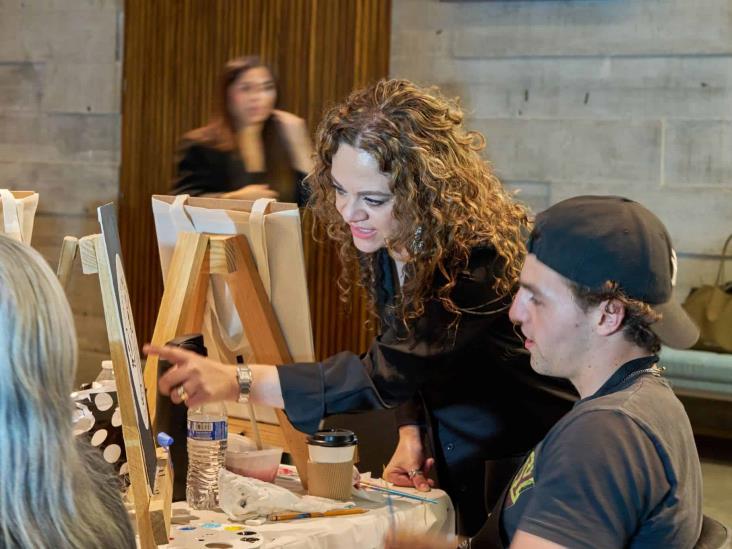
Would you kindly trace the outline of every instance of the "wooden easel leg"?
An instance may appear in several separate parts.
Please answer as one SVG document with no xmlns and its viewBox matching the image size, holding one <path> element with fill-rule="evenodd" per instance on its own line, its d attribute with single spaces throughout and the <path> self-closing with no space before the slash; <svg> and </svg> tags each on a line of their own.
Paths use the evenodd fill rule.
<svg viewBox="0 0 732 549">
<path fill-rule="evenodd" d="M 77 253 L 79 243 L 77 238 L 72 236 L 65 236 L 62 245 L 59 258 L 59 262 L 57 268 L 57 276 L 62 287 L 66 290 L 72 269 Z"/>
<path fill-rule="evenodd" d="M 140 549 L 155 549 L 160 545 L 168 544 L 171 518 L 172 483 L 173 477 L 169 456 L 164 450 L 157 449 L 157 461 L 156 478 L 148 480 L 148 469 L 145 457 L 145 450 L 150 434 L 148 430 L 142 431 L 139 423 L 135 395 L 140 393 L 135 389 L 139 364 L 136 350 L 132 359 L 125 341 L 126 326 L 124 320 L 126 308 L 118 310 L 118 303 L 127 303 L 126 287 L 121 272 L 117 271 L 117 290 L 115 286 L 107 246 L 101 234 L 85 236 L 77 241 L 84 274 L 98 274 L 110 351 L 117 381 L 117 394 L 131 485 L 130 492 L 134 501 L 135 517 Z M 76 254 L 77 240 L 66 236 L 59 266 L 59 277 L 63 282 L 65 273 L 69 272 Z M 136 345 L 135 337 L 130 334 L 130 340 Z M 149 486 L 153 486 L 152 494 Z"/>
<path fill-rule="evenodd" d="M 208 252 L 209 238 L 207 234 L 189 233 L 181 233 L 178 238 L 165 282 L 165 287 L 152 339 L 153 345 L 162 345 L 183 332 L 200 331 L 208 288 Z M 155 421 L 157 395 L 158 370 L 158 356 L 148 356 L 145 368 L 144 377 L 151 422 Z"/>
<path fill-rule="evenodd" d="M 152 526 L 149 510 L 149 502 L 150 498 L 143 451 L 140 441 L 140 431 L 137 427 L 137 420 L 133 395 L 132 383 L 126 368 L 127 360 L 125 347 L 118 315 L 113 283 L 110 274 L 111 270 L 106 254 L 106 249 L 101 235 L 93 235 L 79 239 L 84 273 L 98 272 L 111 356 L 114 365 L 117 388 L 118 400 L 122 417 L 122 426 L 134 502 L 139 541 L 141 549 L 154 549 L 158 546 Z"/>
<path fill-rule="evenodd" d="M 158 476 L 156 480 L 156 489 L 150 500 L 149 508 L 151 528 L 156 542 L 161 545 L 167 544 L 170 530 L 172 511 L 171 507 L 173 491 L 173 474 L 169 456 L 165 450 L 161 448 L 157 448 L 158 468 Z"/>
<path fill-rule="evenodd" d="M 227 281 L 238 313 L 257 362 L 268 364 L 280 364 L 292 362 L 290 353 L 268 296 L 261 281 L 246 237 L 242 235 L 230 236 L 210 236 L 212 273 L 216 264 L 221 265 L 220 272 L 226 269 Z M 276 410 L 278 420 L 290 453 L 297 468 L 304 487 L 307 487 L 307 465 L 308 455 L 305 435 L 294 428 L 282 410 Z M 222 259 L 215 261 L 217 257 Z"/>
</svg>

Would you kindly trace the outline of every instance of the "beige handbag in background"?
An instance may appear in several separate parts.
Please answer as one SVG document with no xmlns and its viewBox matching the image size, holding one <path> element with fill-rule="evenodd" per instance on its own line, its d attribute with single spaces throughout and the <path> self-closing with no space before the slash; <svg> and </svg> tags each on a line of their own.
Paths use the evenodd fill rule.
<svg viewBox="0 0 732 549">
<path fill-rule="evenodd" d="M 0 233 L 29 245 L 31 241 L 35 215 L 38 203 L 39 197 L 38 193 L 31 191 L 11 191 L 7 189 L 0 189 L 0 201 L 3 205 L 0 209 Z"/>
<path fill-rule="evenodd" d="M 210 198 L 190 198 L 186 195 L 174 196 L 154 195 L 152 203 L 162 270 L 165 279 L 179 232 L 193 232 L 217 234 L 242 234 L 247 237 L 260 277 L 269 296 L 294 362 L 310 362 L 315 359 L 299 210 L 296 204 L 274 202 L 271 198 L 251 201 Z M 237 355 L 249 358 L 249 346 L 228 289 L 218 275 L 212 275 L 204 321 L 203 333 L 211 357 L 226 361 Z M 257 419 L 272 423 L 277 422 L 273 409 L 256 406 Z M 227 404 L 231 414 L 242 417 L 248 417 L 245 406 Z"/>
<path fill-rule="evenodd" d="M 689 295 L 683 304 L 684 308 L 700 329 L 700 337 L 694 348 L 707 351 L 732 353 L 732 281 L 725 281 L 724 266 L 726 259 L 732 259 L 732 257 L 727 257 L 727 249 L 732 239 L 732 234 L 726 240 L 723 248 L 715 284 L 692 289 Z"/>
</svg>

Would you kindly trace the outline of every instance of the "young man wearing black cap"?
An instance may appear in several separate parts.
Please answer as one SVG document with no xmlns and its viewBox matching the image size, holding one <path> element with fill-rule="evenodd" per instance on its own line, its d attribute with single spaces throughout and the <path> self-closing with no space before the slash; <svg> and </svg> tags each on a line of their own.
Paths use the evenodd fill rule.
<svg viewBox="0 0 732 549">
<path fill-rule="evenodd" d="M 556 424 L 525 460 L 480 533 L 460 546 L 473 548 L 552 549 L 560 547 L 605 548 L 640 547 L 693 548 L 700 534 L 702 519 L 702 486 L 700 465 L 688 417 L 656 365 L 660 343 L 686 349 L 695 342 L 699 332 L 672 295 L 676 274 L 676 259 L 667 230 L 656 216 L 636 202 L 617 197 L 584 196 L 565 200 L 538 215 L 528 245 L 528 253 L 510 315 L 523 333 L 533 369 L 542 374 L 569 379 L 582 397 L 570 412 Z M 390 547 L 450 547 L 430 539 L 396 538 Z"/>
</svg>

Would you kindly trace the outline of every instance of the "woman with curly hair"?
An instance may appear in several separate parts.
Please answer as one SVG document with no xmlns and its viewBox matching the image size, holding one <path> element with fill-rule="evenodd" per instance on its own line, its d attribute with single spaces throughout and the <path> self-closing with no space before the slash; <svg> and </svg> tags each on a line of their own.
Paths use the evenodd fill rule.
<svg viewBox="0 0 732 549">
<path fill-rule="evenodd" d="M 316 364 L 251 365 L 250 400 L 284 409 L 293 425 L 305 432 L 314 432 L 325 415 L 398 406 L 399 445 L 384 475 L 389 481 L 428 490 L 427 472 L 436 460 L 438 480 L 456 504 L 463 533 L 475 532 L 485 520 L 485 500 L 490 505 L 525 453 L 570 406 L 566 402 L 548 395 L 537 376 L 533 376 L 507 314 L 526 251 L 523 240 L 528 224 L 526 210 L 510 197 L 479 153 L 484 143 L 481 135 L 463 130 L 461 109 L 432 91 L 425 90 L 405 80 L 386 80 L 354 93 L 326 114 L 318 129 L 316 166 L 307 180 L 311 192 L 310 205 L 329 238 L 338 244 L 344 269 L 337 283 L 345 296 L 351 289 L 352 270 L 357 269 L 380 325 L 380 333 L 364 356 L 342 352 Z M 217 398 L 237 399 L 241 393 L 234 368 L 209 361 L 191 353 L 165 348 L 148 349 L 177 365 L 160 379 L 159 389 L 178 403 L 184 396 L 189 407 Z M 434 457 L 426 460 L 421 434 L 427 433 Z M 484 488 L 483 479 L 487 470 L 489 486 Z"/>
</svg>

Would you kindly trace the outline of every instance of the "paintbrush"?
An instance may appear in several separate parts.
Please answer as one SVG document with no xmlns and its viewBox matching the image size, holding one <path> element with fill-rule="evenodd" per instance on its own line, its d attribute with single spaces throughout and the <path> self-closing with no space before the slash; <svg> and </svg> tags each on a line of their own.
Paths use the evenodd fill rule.
<svg viewBox="0 0 732 549">
<path fill-rule="evenodd" d="M 343 509 L 336 509 L 323 512 L 288 513 L 275 513 L 268 515 L 268 520 L 273 521 L 283 521 L 299 519 L 314 518 L 328 517 L 348 515 L 359 514 L 366 513 L 368 509 L 353 507 L 355 508 Z"/>
<path fill-rule="evenodd" d="M 391 535 L 395 535 L 396 531 L 396 527 L 395 520 L 393 503 L 391 494 L 387 494 L 387 502 L 389 514 L 389 525 Z"/>
<path fill-rule="evenodd" d="M 368 488 L 381 492 L 402 497 L 419 501 L 434 504 L 438 504 L 437 500 L 414 495 L 413 494 L 397 490 L 383 487 L 375 484 L 373 484 L 367 481 L 361 480 L 360 484 Z"/>
</svg>

